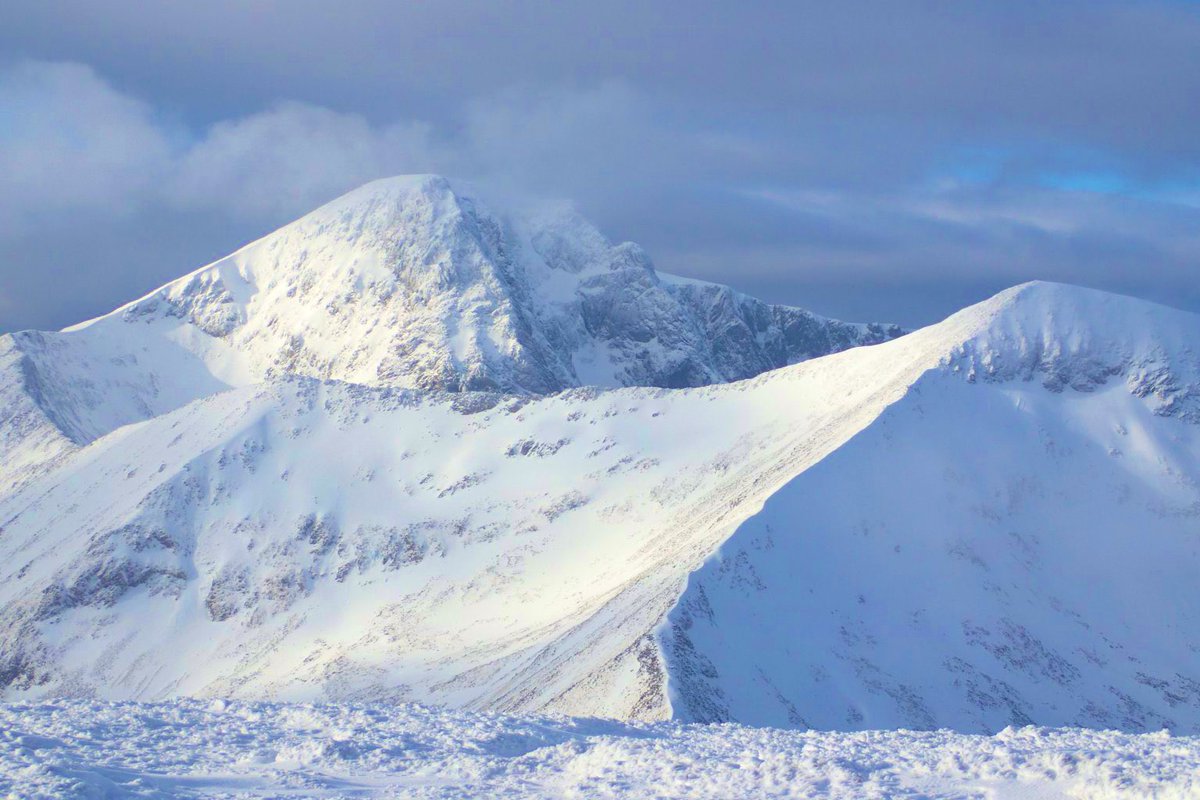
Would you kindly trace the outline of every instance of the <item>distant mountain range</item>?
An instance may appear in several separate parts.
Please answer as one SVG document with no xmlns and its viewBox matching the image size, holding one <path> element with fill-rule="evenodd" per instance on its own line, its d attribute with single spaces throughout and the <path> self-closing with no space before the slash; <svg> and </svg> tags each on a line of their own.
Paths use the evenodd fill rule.
<svg viewBox="0 0 1200 800">
<path fill-rule="evenodd" d="M 57 333 L 25 332 L 0 337 L 0 686 L 6 699 L 72 695 L 151 700 L 185 695 L 310 700 L 414 700 L 456 707 L 848 729 L 895 727 L 987 730 L 1029 723 L 1200 733 L 1200 355 L 1200 317 L 1117 295 L 1047 283 L 1023 284 L 920 331 L 837 322 L 708 284 L 658 274 L 635 244 L 612 245 L 580 217 L 559 208 L 499 212 L 441 177 L 414 176 L 371 183 L 229 256 L 108 315 Z"/>
</svg>

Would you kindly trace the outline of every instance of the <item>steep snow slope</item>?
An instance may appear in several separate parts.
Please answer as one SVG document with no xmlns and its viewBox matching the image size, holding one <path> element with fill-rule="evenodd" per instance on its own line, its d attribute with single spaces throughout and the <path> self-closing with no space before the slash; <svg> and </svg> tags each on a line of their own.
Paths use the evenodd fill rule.
<svg viewBox="0 0 1200 800">
<path fill-rule="evenodd" d="M 1067 287 L 1024 285 L 902 339 L 819 358 L 737 383 L 685 390 L 576 390 L 545 398 L 415 392 L 293 377 L 220 393 L 102 437 L 0 500 L 0 671 L 10 697 L 73 693 L 145 699 L 189 694 L 300 699 L 411 699 L 467 707 L 659 718 L 670 715 L 847 727 L 888 724 L 996 727 L 1021 718 L 1150 728 L 1165 719 L 1188 731 L 1198 727 L 1195 607 L 1186 577 L 1197 567 L 1191 512 L 1200 446 L 1196 436 L 1198 318 L 1125 298 Z M 1123 459 L 1101 452 L 1120 425 L 1127 433 Z M 1129 483 L 1124 506 L 1087 491 Z M 1111 547 L 1124 572 L 1106 574 L 1097 546 Z M 1147 623 L 1136 617 L 1135 595 L 1162 616 Z M 1124 539 L 1135 525 L 1154 546 L 1137 548 Z"/>
<path fill-rule="evenodd" d="M 1200 318 L 1128 299 L 1065 287 L 1038 284 L 1012 291 L 989 323 L 855 438 L 773 495 L 692 578 L 669 624 L 667 668 L 676 712 L 685 718 L 825 728 L 938 727 L 986 731 L 1029 723 L 1147 730 L 1200 728 L 1200 595 L 1193 586 L 1200 563 L 1200 441 L 1196 342 L 1200 342 Z"/>
<path fill-rule="evenodd" d="M 769 369 L 900 334 L 894 326 L 854 325 L 823 319 L 800 309 L 768 305 L 720 286 L 659 276 L 636 244 L 611 245 L 593 226 L 565 209 L 494 212 L 466 189 L 437 176 L 407 176 L 370 183 L 230 255 L 105 316 L 57 333 L 29 332 L 0 337 L 1 406 L 30 441 L 23 453 L 61 451 L 55 436 L 80 445 L 123 425 L 153 417 L 221 389 L 292 375 L 386 387 L 549 393 L 576 386 L 694 386 L 749 377 Z M 25 464 L 3 459 L 0 487 L 22 477 Z M 11 436 L 0 455 L 17 452 Z"/>
<path fill-rule="evenodd" d="M 781 482 L 834 448 L 898 395 L 920 365 L 882 353 L 857 363 L 804 365 L 747 382 L 686 391 L 632 389 L 603 393 L 581 389 L 537 400 L 474 394 L 432 395 L 294 378 L 260 387 L 227 391 L 101 438 L 52 472 L 1 500 L 0 670 L 11 690 L 141 697 L 203 693 L 290 697 L 405 698 L 502 708 L 554 708 L 623 715 L 662 716 L 668 713 L 653 630 L 680 593 L 685 576 Z"/>
</svg>

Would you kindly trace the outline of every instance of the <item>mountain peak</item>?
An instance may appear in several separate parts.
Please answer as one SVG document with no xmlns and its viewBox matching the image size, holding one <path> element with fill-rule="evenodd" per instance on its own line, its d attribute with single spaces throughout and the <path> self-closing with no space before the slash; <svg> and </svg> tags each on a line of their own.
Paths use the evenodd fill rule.
<svg viewBox="0 0 1200 800">
<path fill-rule="evenodd" d="M 311 224 L 320 220 L 331 222 L 347 215 L 368 219 L 373 215 L 383 221 L 392 213 L 414 206 L 429 206 L 438 213 L 450 214 L 460 210 L 460 206 L 476 195 L 476 191 L 466 183 L 435 174 L 408 174 L 373 180 L 347 192 L 306 214 L 290 225 Z"/>
<path fill-rule="evenodd" d="M 1043 281 L 1032 281 L 1011 287 L 927 330 L 954 337 L 949 366 L 972 380 L 1039 380 L 1051 390 L 1094 391 L 1114 380 L 1123 380 L 1133 394 L 1146 399 L 1158 413 L 1200 420 L 1200 364 L 1193 346 L 1200 338 L 1200 316 L 1137 298 L 1075 285 Z"/>
<path fill-rule="evenodd" d="M 1196 315 L 1147 300 L 1106 290 L 1098 289 L 1075 284 L 1043 280 L 1032 280 L 1006 288 L 988 299 L 957 313 L 967 314 L 978 308 L 985 307 L 1012 312 L 1018 309 L 1031 316 L 1044 312 L 1051 314 L 1058 312 L 1073 315 L 1112 312 L 1122 316 L 1151 314 L 1183 319 Z"/>
<path fill-rule="evenodd" d="M 715 285 L 661 280 L 636 244 L 613 244 L 583 218 L 562 207 L 531 212 L 491 209 L 467 185 L 436 175 L 405 175 L 374 181 L 345 194 L 275 232 L 100 319 L 67 330 L 147 324 L 173 331 L 221 374 L 264 377 L 289 373 L 365 384 L 433 389 L 547 393 L 578 385 L 691 386 L 748 377 L 771 368 L 899 334 L 895 327 L 849 325 L 816 317 L 801 310 L 768 305 Z"/>
<path fill-rule="evenodd" d="M 492 207 L 467 185 L 438 175 L 407 175 L 371 181 L 226 257 L 190 273 L 106 315 L 59 332 L 12 337 L 11 368 L 19 373 L 13 384 L 70 442 L 85 443 L 122 425 L 160 414 L 214 391 L 293 375 L 379 387 L 543 395 L 578 386 L 695 386 L 747 378 L 773 368 L 900 335 L 896 326 L 848 324 L 819 317 L 801 309 L 767 304 L 718 285 L 660 277 L 644 252 L 633 243 L 613 244 L 581 216 L 560 205 L 529 210 Z"/>
</svg>

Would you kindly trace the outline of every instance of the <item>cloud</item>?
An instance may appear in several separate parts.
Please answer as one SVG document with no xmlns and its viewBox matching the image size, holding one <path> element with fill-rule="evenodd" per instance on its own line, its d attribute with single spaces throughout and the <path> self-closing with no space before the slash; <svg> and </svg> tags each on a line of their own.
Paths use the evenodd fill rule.
<svg viewBox="0 0 1200 800">
<path fill-rule="evenodd" d="M 856 121 L 884 119 L 933 130 L 1070 141 L 1132 154 L 1147 167 L 1197 155 L 1200 83 L 1194 57 L 1200 40 L 1200 12 L 1195 3 L 1172 0 L 983 0 L 966 4 L 895 0 L 883 6 L 872 0 L 760 2 L 751 7 L 726 0 L 611 0 L 601 3 L 503 3 L 468 0 L 421 3 L 363 0 L 351 3 L 253 3 L 231 0 L 186 4 L 111 0 L 99 14 L 92 0 L 18 3 L 0 9 L 0 51 L 47 59 L 71 54 L 163 106 L 183 101 L 197 122 L 212 122 L 289 98 L 338 110 L 353 109 L 378 122 L 405 108 L 406 115 L 447 125 L 468 101 L 521 85 L 573 90 L 621 80 L 658 103 L 685 105 L 689 113 L 783 125 L 825 114 Z"/>
<path fill-rule="evenodd" d="M 733 284 L 760 295 L 851 318 L 886 318 L 909 324 L 928 322 L 1017 281 L 1041 276 L 1126 291 L 1199 309 L 1200 160 L 1173 133 L 1160 139 L 1162 150 L 1118 133 L 1122 123 L 1076 137 L 1075 125 L 1096 115 L 1045 109 L 1059 88 L 1030 86 L 1028 108 L 995 75 L 995 38 L 1013 35 L 951 20 L 911 34 L 924 42 L 959 26 L 969 45 L 949 41 L 938 57 L 984 72 L 997 82 L 989 100 L 965 97 L 976 78 L 897 62 L 890 67 L 917 82 L 908 90 L 863 65 L 843 64 L 845 74 L 781 74 L 781 64 L 756 77 L 734 57 L 750 58 L 740 31 L 719 47 L 707 21 L 694 34 L 713 45 L 712 68 L 688 84 L 676 59 L 695 68 L 694 52 L 642 54 L 662 70 L 630 61 L 626 75 L 606 76 L 594 64 L 533 79 L 521 59 L 570 61 L 571 49 L 558 42 L 547 52 L 514 54 L 501 85 L 470 75 L 426 41 L 413 46 L 429 66 L 395 73 L 396 99 L 385 104 L 356 97 L 375 68 L 351 52 L 341 64 L 361 65 L 368 77 L 323 104 L 306 85 L 294 84 L 299 98 L 231 103 L 221 114 L 132 90 L 81 64 L 26 60 L 0 66 L 0 327 L 59 327 L 98 313 L 223 254 L 368 179 L 405 172 L 443 172 L 521 192 L 570 198 L 610 236 L 642 242 L 661 268 Z M 1076 42 L 1055 57 L 1035 33 L 1026 44 L 1034 71 L 1047 80 L 1068 80 L 1058 57 L 1080 66 Z M 1119 93 L 1169 129 L 1192 108 L 1162 109 L 1126 83 Z M 870 19 L 843 37 L 909 52 Z M 471 18 L 455 53 L 475 42 L 474 70 L 494 56 L 493 43 L 474 37 Z M 1112 116 L 1114 98 L 1079 76 L 1074 86 Z M 436 101 L 410 91 L 415 75 L 447 93 Z M 818 64 L 836 64 L 828 46 L 811 41 Z M 262 77 L 243 60 L 240 75 L 256 86 Z M 1160 9 L 1131 25 L 1145 33 Z M 1164 91 L 1171 97 L 1192 78 L 1184 75 Z M 976 64 L 965 49 L 993 49 Z M 1119 40 L 1108 24 L 1093 40 Z M 1009 109 L 1000 116 L 982 107 L 992 100 Z M 740 93 L 721 87 L 735 78 L 746 79 Z M 334 24 L 328 39 L 351 36 Z M 228 57 L 259 58 L 234 47 Z M 633 56 L 611 50 L 616 64 Z M 503 31 L 517 23 L 492 19 Z"/>
<path fill-rule="evenodd" d="M 213 213 L 247 224 L 279 224 L 359 184 L 390 173 L 437 172 L 460 175 L 517 191 L 573 198 L 601 209 L 635 194 L 658 193 L 662 186 L 712 177 L 711 165 L 735 143 L 703 131 L 678 130 L 656 117 L 646 98 L 616 80 L 585 89 L 514 88 L 466 103 L 457 124 L 438 127 L 428 121 L 404 118 L 375 122 L 362 115 L 291 101 L 280 101 L 263 110 L 209 124 L 193 132 L 107 82 L 86 65 L 28 61 L 0 71 L 0 101 L 20 123 L 0 137 L 0 159 L 10 179 L 0 184 L 0 204 L 22 223 L 0 231 L 0 238 L 70 227 L 75 222 L 65 211 L 97 218 L 134 217 L 146 210 Z"/>
<path fill-rule="evenodd" d="M 28 224 L 54 225 L 51 215 L 72 213 L 135 214 L 149 203 L 169 203 L 184 208 L 220 207 L 228 213 L 264 219 L 300 212 L 356 185 L 396 170 L 413 171 L 439 163 L 428 124 L 411 121 L 376 127 L 361 116 L 294 102 L 281 102 L 261 112 L 212 124 L 195 136 L 156 113 L 147 103 L 120 91 L 83 64 L 26 61 L 0 71 L 0 107 L 7 123 L 0 130 L 0 205 L 11 235 Z"/>
<path fill-rule="evenodd" d="M 781 237 L 751 247 L 727 242 L 667 253 L 662 265 L 714 280 L 732 281 L 755 293 L 797 303 L 819 296 L 829 313 L 900 321 L 908 325 L 925 323 L 1022 281 L 1042 279 L 1089 285 L 1200 311 L 1200 208 L 1177 198 L 1027 186 L 941 183 L 886 191 L 763 190 L 749 193 L 751 200 L 788 220 L 797 237 Z"/>
<path fill-rule="evenodd" d="M 233 214 L 243 214 L 264 220 L 305 211 L 361 183 L 392 173 L 433 171 L 447 160 L 438 156 L 429 124 L 405 121 L 376 128 L 360 115 L 341 113 L 303 103 L 285 102 L 249 117 L 215 123 L 179 160 L 168 191 L 174 200 L 189 206 L 218 206 Z"/>
<path fill-rule="evenodd" d="M 14 235 L 35 226 L 64 222 L 76 213 L 136 214 L 141 203 L 167 173 L 171 158 L 168 130 L 155 119 L 150 106 L 116 90 L 84 65 L 24 62 L 0 72 L 0 172 L 0 235 Z"/>
<path fill-rule="evenodd" d="M 198 260 L 216 256 L 365 181 L 396 172 L 432 170 L 440 165 L 428 126 L 416 121 L 374 126 L 361 116 L 290 101 L 193 131 L 138 98 L 121 91 L 84 64 L 24 61 L 0 69 L 0 272 L 0 331 L 29 326 L 56 327 L 102 311 L 198 265 Z"/>
</svg>

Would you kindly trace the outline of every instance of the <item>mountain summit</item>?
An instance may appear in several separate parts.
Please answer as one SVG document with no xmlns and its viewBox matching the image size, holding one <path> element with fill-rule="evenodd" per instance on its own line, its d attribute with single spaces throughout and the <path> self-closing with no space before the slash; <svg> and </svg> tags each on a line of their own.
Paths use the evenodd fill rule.
<svg viewBox="0 0 1200 800">
<path fill-rule="evenodd" d="M 473 191 L 438 175 L 389 178 L 365 185 L 223 259 L 178 280 L 104 318 L 74 328 L 162 321 L 188 326 L 208 338 L 206 358 L 236 362 L 237 370 L 260 376 L 295 374 L 376 386 L 546 394 L 581 385 L 687 387 L 740 379 L 805 359 L 895 337 L 901 331 L 893 326 L 844 324 L 789 307 L 769 305 L 716 285 L 658 274 L 641 248 L 631 243 L 613 245 L 580 216 L 562 207 L 527 212 L 491 209 Z"/>
<path fill-rule="evenodd" d="M 11 433 L 0 442 L 0 482 L 127 424 L 148 419 L 218 391 L 292 375 L 378 387 L 545 395 L 578 386 L 695 386 L 746 378 L 777 367 L 900 335 L 897 326 L 841 323 L 796 308 L 766 304 L 722 286 L 659 274 L 636 244 L 612 245 L 588 222 L 564 207 L 500 212 L 488 207 L 471 191 L 441 177 L 424 175 L 377 180 L 228 255 L 108 314 L 57 333 L 30 331 L 0 336 L 0 421 Z"/>
</svg>

